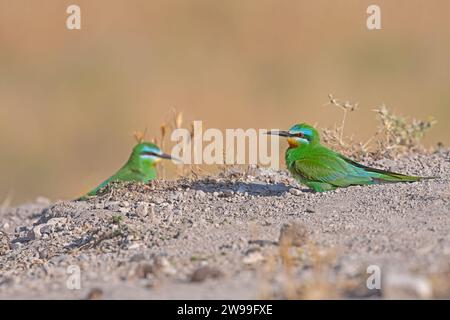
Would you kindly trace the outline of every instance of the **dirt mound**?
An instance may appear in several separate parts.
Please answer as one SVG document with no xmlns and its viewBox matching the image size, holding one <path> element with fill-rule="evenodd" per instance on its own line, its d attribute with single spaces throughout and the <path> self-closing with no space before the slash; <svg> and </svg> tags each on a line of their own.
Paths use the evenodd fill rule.
<svg viewBox="0 0 450 320">
<path fill-rule="evenodd" d="M 366 164 L 410 174 L 441 177 L 434 180 L 412 183 L 353 187 L 320 194 L 313 193 L 296 184 L 286 172 L 255 168 L 247 172 L 235 172 L 219 177 L 170 182 L 156 181 L 148 185 L 124 184 L 107 187 L 100 196 L 84 201 L 61 201 L 49 204 L 44 199 L 14 208 L 3 208 L 0 215 L 0 298 L 199 298 L 273 298 L 420 297 L 450 297 L 450 178 L 449 149 L 429 155 L 414 155 L 396 161 L 384 160 Z M 368 266 L 374 266 L 381 271 L 381 290 L 367 288 Z"/>
</svg>

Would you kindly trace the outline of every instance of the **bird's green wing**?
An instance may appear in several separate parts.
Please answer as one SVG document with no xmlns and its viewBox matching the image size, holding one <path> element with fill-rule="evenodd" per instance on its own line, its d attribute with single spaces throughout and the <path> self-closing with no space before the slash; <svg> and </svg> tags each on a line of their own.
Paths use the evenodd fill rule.
<svg viewBox="0 0 450 320">
<path fill-rule="evenodd" d="M 369 184 L 373 181 L 364 170 L 356 167 L 348 163 L 340 157 L 337 157 L 333 154 L 319 154 L 312 157 L 301 158 L 295 161 L 293 170 L 304 179 L 315 182 L 327 183 L 337 187 L 344 187 L 356 184 Z"/>
<path fill-rule="evenodd" d="M 385 170 L 379 169 L 374 168 L 363 165 L 355 161 L 344 156 L 339 154 L 340 158 L 341 158 L 348 163 L 358 168 L 362 169 L 366 172 L 373 178 L 376 183 L 399 182 L 412 182 L 419 181 L 422 179 L 433 179 L 436 177 L 423 177 L 413 176 L 407 175 Z"/>
<path fill-rule="evenodd" d="M 90 191 L 87 195 L 89 196 L 93 196 L 97 195 L 98 191 L 105 187 L 110 183 L 116 181 L 137 181 L 146 182 L 142 173 L 138 170 L 132 170 L 134 169 L 128 166 L 124 166 L 117 172 L 112 176 L 103 182 L 94 189 Z"/>
</svg>

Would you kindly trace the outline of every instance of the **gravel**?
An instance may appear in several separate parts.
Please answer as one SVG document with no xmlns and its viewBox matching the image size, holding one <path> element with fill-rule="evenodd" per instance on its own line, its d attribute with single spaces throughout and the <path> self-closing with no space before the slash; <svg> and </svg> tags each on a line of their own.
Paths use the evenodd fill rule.
<svg viewBox="0 0 450 320">
<path fill-rule="evenodd" d="M 450 298 L 450 149 L 427 155 L 416 154 L 396 160 L 365 161 L 366 164 L 410 174 L 440 177 L 436 179 L 413 183 L 352 187 L 324 193 L 313 193 L 293 181 L 287 172 L 254 167 L 248 172 L 225 173 L 215 177 L 205 177 L 198 180 L 154 181 L 148 185 L 134 184 L 116 184 L 105 189 L 103 194 L 85 201 L 59 201 L 52 203 L 44 198 L 12 208 L 2 208 L 0 212 L 0 299 L 129 299 L 165 299 L 346 298 Z M 381 288 L 369 289 L 366 284 L 371 272 L 369 266 L 380 268 Z M 75 286 L 79 274 L 79 287 Z"/>
</svg>

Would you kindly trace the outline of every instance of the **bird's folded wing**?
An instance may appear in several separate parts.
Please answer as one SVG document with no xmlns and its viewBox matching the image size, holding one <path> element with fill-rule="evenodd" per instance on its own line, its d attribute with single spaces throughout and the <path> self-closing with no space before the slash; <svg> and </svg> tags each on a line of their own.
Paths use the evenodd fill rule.
<svg viewBox="0 0 450 320">
<path fill-rule="evenodd" d="M 365 171 L 346 162 L 340 158 L 324 155 L 312 158 L 305 158 L 295 161 L 295 169 L 299 175 L 309 180 L 328 183 L 338 187 L 348 186 L 354 184 L 364 184 L 369 183 L 373 180 Z"/>
</svg>

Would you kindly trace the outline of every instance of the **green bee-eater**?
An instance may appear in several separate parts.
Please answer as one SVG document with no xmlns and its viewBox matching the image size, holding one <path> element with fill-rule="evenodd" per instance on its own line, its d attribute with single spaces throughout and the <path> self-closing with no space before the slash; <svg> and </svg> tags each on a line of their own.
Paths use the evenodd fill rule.
<svg viewBox="0 0 450 320">
<path fill-rule="evenodd" d="M 162 152 L 155 144 L 147 142 L 139 142 L 133 149 L 128 161 L 113 175 L 85 195 L 78 199 L 82 200 L 90 196 L 95 196 L 97 192 L 113 181 L 133 181 L 145 183 L 157 177 L 156 164 L 163 159 L 172 159 L 179 161 L 171 156 Z"/>
<path fill-rule="evenodd" d="M 286 150 L 285 159 L 287 167 L 296 180 L 317 192 L 321 192 L 333 190 L 339 187 L 347 187 L 353 185 L 367 185 L 384 183 L 403 182 L 414 182 L 427 178 L 406 175 L 368 167 L 354 161 L 340 154 L 321 145 L 319 133 L 312 126 L 305 124 L 296 124 L 288 131 L 269 131 L 268 134 L 277 135 L 286 137 L 290 147 Z"/>
</svg>

